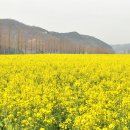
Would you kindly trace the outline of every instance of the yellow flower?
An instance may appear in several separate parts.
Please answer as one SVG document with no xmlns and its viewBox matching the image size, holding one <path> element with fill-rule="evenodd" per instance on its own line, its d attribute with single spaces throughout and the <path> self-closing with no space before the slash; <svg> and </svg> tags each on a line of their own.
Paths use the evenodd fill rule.
<svg viewBox="0 0 130 130">
<path fill-rule="evenodd" d="M 130 55 L 87 55 L 13 55 L 15 56 L 7 55 L 0 55 L 0 117 L 1 121 L 0 124 L 1 126 L 6 125 L 7 130 L 11 125 L 11 129 L 23 129 L 30 130 L 35 128 L 39 128 L 42 130 L 48 129 L 51 130 L 56 130 L 55 126 L 59 126 L 62 129 L 101 130 L 113 130 L 117 127 L 119 129 L 128 130 L 130 115 L 129 111 L 130 105 L 130 79 L 130 59 Z M 102 128 L 103 124 L 109 124 L 109 125 Z M 125 125 L 123 129 L 121 123 Z M 47 126 L 44 128 L 40 128 L 42 126 Z"/>
<path fill-rule="evenodd" d="M 125 126 L 123 129 L 124 130 L 128 130 L 128 127 Z"/>
<path fill-rule="evenodd" d="M 40 128 L 40 130 L 46 130 L 44 128 Z"/>
<path fill-rule="evenodd" d="M 114 129 L 115 125 L 113 123 L 109 125 L 110 130 L 111 129 Z"/>
</svg>

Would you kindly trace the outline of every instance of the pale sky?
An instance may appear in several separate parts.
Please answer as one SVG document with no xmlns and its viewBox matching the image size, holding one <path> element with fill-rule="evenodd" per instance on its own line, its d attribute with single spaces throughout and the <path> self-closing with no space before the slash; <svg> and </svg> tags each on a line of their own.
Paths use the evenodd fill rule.
<svg viewBox="0 0 130 130">
<path fill-rule="evenodd" d="M 115 44 L 130 43 L 130 0 L 0 0 L 0 19 L 9 18 L 17 20 L 26 24 L 31 25 L 39 26 L 50 31 L 67 32 L 76 31 L 82 34 L 90 35 L 100 39 L 108 43 L 109 44 Z"/>
</svg>

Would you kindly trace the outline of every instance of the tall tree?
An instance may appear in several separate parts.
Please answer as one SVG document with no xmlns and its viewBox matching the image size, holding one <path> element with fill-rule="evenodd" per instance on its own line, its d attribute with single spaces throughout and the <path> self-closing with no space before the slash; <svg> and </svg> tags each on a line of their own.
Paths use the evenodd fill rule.
<svg viewBox="0 0 130 130">
<path fill-rule="evenodd" d="M 19 54 L 20 51 L 20 31 L 18 31 L 17 40 L 17 50 Z"/>
<path fill-rule="evenodd" d="M 8 44 L 7 42 L 8 46 L 8 53 L 10 53 L 11 47 L 11 27 L 9 27 L 8 36 Z"/>
<path fill-rule="evenodd" d="M 2 32 L 0 27 L 0 54 L 2 50 Z"/>
</svg>

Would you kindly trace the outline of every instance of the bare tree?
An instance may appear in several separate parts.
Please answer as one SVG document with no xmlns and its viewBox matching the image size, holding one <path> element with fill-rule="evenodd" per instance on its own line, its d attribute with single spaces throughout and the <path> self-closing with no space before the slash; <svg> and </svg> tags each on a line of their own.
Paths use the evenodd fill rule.
<svg viewBox="0 0 130 130">
<path fill-rule="evenodd" d="M 19 54 L 20 48 L 20 31 L 18 31 L 17 40 L 17 50 Z"/>
<path fill-rule="evenodd" d="M 24 44 L 25 54 L 27 53 L 27 44 L 26 40 L 24 40 Z"/>
<path fill-rule="evenodd" d="M 24 36 L 22 32 L 20 35 L 20 47 L 21 53 L 23 50 L 23 48 Z"/>
<path fill-rule="evenodd" d="M 32 55 L 32 51 L 33 41 L 32 39 L 30 43 L 31 45 L 30 49 L 31 47 L 31 53 Z"/>
<path fill-rule="evenodd" d="M 7 43 L 6 39 L 7 41 L 6 34 L 7 33 L 4 33 L 3 37 L 4 49 L 3 50 L 5 55 L 6 51 L 6 44 L 7 46 L 6 41 Z"/>
<path fill-rule="evenodd" d="M 38 36 L 36 39 L 36 52 L 37 54 L 38 46 Z"/>
<path fill-rule="evenodd" d="M 8 46 L 8 53 L 10 53 L 11 45 L 11 28 L 9 26 L 8 37 L 8 44 L 7 42 Z"/>
<path fill-rule="evenodd" d="M 41 53 L 41 38 L 39 38 L 38 45 L 38 53 Z"/>
<path fill-rule="evenodd" d="M 44 53 L 44 44 L 42 39 L 42 51 L 40 52 Z"/>
<path fill-rule="evenodd" d="M 0 54 L 2 50 L 2 32 L 0 27 Z"/>
</svg>

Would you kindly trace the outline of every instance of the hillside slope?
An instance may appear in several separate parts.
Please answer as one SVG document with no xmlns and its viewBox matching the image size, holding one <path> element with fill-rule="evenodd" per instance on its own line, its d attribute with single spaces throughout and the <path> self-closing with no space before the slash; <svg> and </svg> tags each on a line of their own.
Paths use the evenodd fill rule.
<svg viewBox="0 0 130 130">
<path fill-rule="evenodd" d="M 10 19 L 0 19 L 0 52 L 3 53 L 112 53 L 114 52 L 111 46 L 100 40 L 91 36 L 86 35 L 82 35 L 76 32 L 63 33 L 53 32 L 43 29 L 39 27 L 32 26 L 26 25 L 17 21 Z"/>
<path fill-rule="evenodd" d="M 116 45 L 112 45 L 112 47 L 116 54 L 117 53 L 130 53 L 130 44 L 118 44 Z"/>
</svg>

